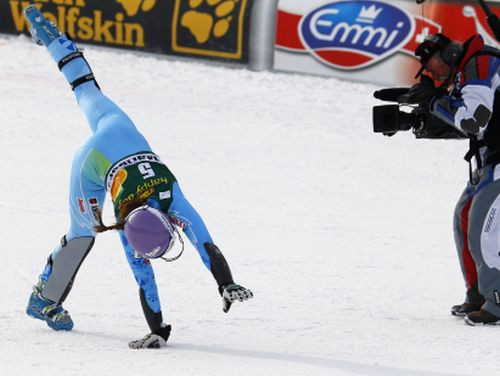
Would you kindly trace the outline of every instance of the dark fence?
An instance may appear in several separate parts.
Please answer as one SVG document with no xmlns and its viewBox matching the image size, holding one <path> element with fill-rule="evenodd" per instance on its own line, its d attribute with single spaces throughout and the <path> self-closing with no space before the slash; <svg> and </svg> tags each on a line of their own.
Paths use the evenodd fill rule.
<svg viewBox="0 0 500 376">
<path fill-rule="evenodd" d="M 38 0 L 33 2 L 41 9 L 43 14 L 57 24 L 62 31 L 67 32 L 78 42 L 167 54 L 248 63 L 248 48 L 250 17 L 253 0 Z M 28 33 L 28 25 L 23 16 L 23 9 L 33 1 L 13 0 L 0 0 L 0 32 L 17 34 Z"/>
</svg>

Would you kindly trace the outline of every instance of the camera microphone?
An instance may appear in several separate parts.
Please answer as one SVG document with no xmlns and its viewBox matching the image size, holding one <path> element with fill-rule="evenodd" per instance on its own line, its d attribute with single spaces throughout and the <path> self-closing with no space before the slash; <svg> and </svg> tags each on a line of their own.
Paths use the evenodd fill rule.
<svg viewBox="0 0 500 376">
<path fill-rule="evenodd" d="M 375 91 L 373 94 L 375 98 L 384 101 L 397 102 L 399 97 L 403 95 L 408 93 L 409 89 L 408 87 L 402 87 L 398 88 L 387 88 Z"/>
</svg>

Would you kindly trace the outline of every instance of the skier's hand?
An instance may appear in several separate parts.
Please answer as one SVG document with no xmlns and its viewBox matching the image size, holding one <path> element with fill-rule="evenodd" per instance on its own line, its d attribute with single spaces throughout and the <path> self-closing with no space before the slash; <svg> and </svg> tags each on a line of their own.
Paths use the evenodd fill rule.
<svg viewBox="0 0 500 376">
<path fill-rule="evenodd" d="M 171 325 L 162 324 L 161 327 L 156 330 L 152 333 L 148 334 L 141 339 L 136 340 L 132 341 L 128 344 L 131 349 L 156 349 L 167 346 L 166 345 L 171 332 Z"/>
<path fill-rule="evenodd" d="M 134 349 L 158 349 L 166 346 L 166 342 L 161 336 L 151 333 L 145 336 L 141 339 L 135 340 L 129 342 L 129 348 Z"/>
<path fill-rule="evenodd" d="M 226 314 L 228 312 L 232 304 L 233 303 L 238 300 L 242 302 L 247 300 L 253 298 L 253 294 L 251 290 L 247 289 L 246 288 L 236 284 L 230 284 L 225 286 L 222 286 L 222 290 L 223 310 Z"/>
</svg>

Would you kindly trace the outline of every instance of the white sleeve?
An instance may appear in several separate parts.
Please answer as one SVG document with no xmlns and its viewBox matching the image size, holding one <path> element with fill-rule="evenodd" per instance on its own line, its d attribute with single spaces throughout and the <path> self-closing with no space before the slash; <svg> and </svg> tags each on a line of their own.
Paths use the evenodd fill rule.
<svg viewBox="0 0 500 376">
<path fill-rule="evenodd" d="M 482 131 L 487 125 L 493 111 L 493 105 L 495 93 L 495 87 L 491 87 L 484 85 L 478 85 L 470 84 L 463 87 L 461 91 L 463 103 L 456 111 L 454 119 L 455 126 L 460 130 L 464 131 L 470 134 L 476 134 Z M 494 77 L 499 81 L 498 80 L 498 76 Z"/>
</svg>

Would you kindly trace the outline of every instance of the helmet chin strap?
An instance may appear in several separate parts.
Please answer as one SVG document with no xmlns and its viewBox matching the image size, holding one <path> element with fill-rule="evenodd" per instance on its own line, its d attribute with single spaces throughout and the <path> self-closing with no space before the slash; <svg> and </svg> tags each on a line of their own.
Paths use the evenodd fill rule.
<svg viewBox="0 0 500 376">
<path fill-rule="evenodd" d="M 180 258 L 184 251 L 184 242 L 176 226 L 172 224 L 172 228 L 173 228 L 175 233 L 176 233 L 178 239 L 181 244 L 181 249 L 178 254 L 172 257 L 167 257 L 162 256 L 158 257 L 160 258 L 166 262 L 172 262 Z M 169 248 L 165 254 L 169 252 L 170 250 Z M 172 245 L 174 244 L 173 242 Z"/>
</svg>

